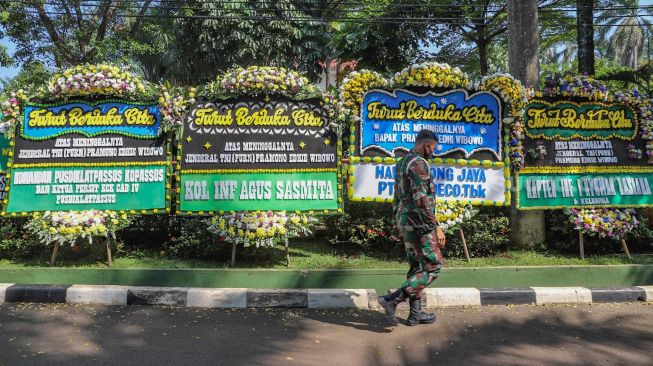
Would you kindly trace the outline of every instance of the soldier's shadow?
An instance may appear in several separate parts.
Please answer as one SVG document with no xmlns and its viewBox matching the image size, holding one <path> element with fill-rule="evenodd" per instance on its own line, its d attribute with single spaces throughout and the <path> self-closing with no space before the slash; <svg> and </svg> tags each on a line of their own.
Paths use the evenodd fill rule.
<svg viewBox="0 0 653 366">
<path fill-rule="evenodd" d="M 405 325 L 405 320 L 401 319 L 397 319 L 398 323 L 394 324 L 384 313 L 372 310 L 352 309 L 307 309 L 306 313 L 303 314 L 306 318 L 325 323 L 328 323 L 336 326 L 349 327 L 359 330 L 367 331 L 377 333 L 391 333 L 396 326 L 401 326 Z"/>
</svg>

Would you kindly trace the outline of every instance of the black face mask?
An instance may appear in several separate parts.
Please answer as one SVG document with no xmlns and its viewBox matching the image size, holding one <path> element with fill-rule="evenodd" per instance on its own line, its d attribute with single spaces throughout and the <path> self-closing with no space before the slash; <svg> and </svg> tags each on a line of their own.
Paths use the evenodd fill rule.
<svg viewBox="0 0 653 366">
<path fill-rule="evenodd" d="M 427 148 L 425 145 L 424 150 L 425 155 L 423 157 L 428 160 L 428 159 L 432 159 L 435 158 L 435 152 L 436 151 L 432 150 L 429 152 L 427 152 Z"/>
</svg>

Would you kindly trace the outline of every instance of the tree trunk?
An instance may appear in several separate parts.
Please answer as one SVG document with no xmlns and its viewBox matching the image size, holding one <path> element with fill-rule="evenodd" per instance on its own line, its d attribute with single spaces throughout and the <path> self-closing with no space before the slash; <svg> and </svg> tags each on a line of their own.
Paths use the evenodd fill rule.
<svg viewBox="0 0 653 366">
<path fill-rule="evenodd" d="M 480 70 L 481 76 L 484 76 L 488 74 L 489 65 L 488 62 L 487 47 L 487 43 L 485 39 L 479 39 L 477 43 L 478 50 L 479 54 Z"/>
<path fill-rule="evenodd" d="M 580 74 L 591 75 L 595 75 L 594 35 L 593 18 L 594 0 L 576 0 L 577 20 L 577 35 L 578 57 L 578 71 Z"/>
<path fill-rule="evenodd" d="M 507 9 L 508 21 L 508 41 L 509 71 L 513 76 L 521 81 L 524 86 L 537 89 L 539 80 L 539 40 L 538 17 L 538 0 L 509 0 Z M 524 248 L 542 244 L 545 240 L 545 230 L 544 215 L 542 211 L 521 211 L 517 210 L 514 202 L 516 195 L 512 194 L 513 201 L 510 210 L 511 222 L 511 241 L 514 246 Z"/>
</svg>

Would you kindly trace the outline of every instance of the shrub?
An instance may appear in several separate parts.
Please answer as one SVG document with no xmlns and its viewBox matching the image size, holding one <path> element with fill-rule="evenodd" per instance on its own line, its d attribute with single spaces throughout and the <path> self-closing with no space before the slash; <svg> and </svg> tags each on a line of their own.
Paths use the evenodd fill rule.
<svg viewBox="0 0 653 366">
<path fill-rule="evenodd" d="M 170 237 L 162 244 L 166 255 L 177 258 L 220 259 L 227 258 L 230 247 L 223 242 L 218 241 L 207 229 L 207 226 L 204 218 L 194 217 L 178 217 L 178 231 L 174 230 L 170 232 Z"/>
<path fill-rule="evenodd" d="M 389 236 L 393 229 L 392 214 L 392 209 L 391 205 L 387 203 L 365 202 L 347 202 L 345 211 L 342 215 L 326 216 L 322 219 L 326 230 L 325 235 L 329 243 L 335 246 L 354 246 L 363 249 L 374 247 L 387 248 L 395 244 L 390 241 Z"/>
<path fill-rule="evenodd" d="M 470 257 L 476 257 L 489 256 L 506 251 L 510 243 L 509 235 L 510 233 L 510 227 L 509 220 L 500 208 L 482 208 L 480 212 L 472 219 L 466 222 L 461 226 L 464 233 L 468 248 Z M 464 251 L 462 242 L 458 230 L 454 230 L 454 232 L 447 235 L 447 243 L 443 251 L 444 257 L 464 257 Z"/>
<path fill-rule="evenodd" d="M 49 251 L 48 247 L 40 243 L 38 237 L 32 235 L 24 228 L 28 221 L 28 218 L 4 218 L 0 220 L 0 258 L 5 259 L 31 258 L 42 255 Z"/>
</svg>

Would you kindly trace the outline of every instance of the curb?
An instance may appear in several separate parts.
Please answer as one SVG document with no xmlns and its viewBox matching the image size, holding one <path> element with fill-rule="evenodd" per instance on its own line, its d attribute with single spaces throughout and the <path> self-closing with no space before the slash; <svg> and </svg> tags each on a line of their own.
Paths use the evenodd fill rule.
<svg viewBox="0 0 653 366">
<path fill-rule="evenodd" d="M 211 308 L 309 308 L 314 309 L 337 308 L 352 308 L 372 310 L 379 310 L 376 291 L 372 289 L 266 289 L 222 288 L 155 287 L 87 285 L 50 285 L 8 284 L 0 283 L 0 303 L 62 303 L 120 305 L 166 305 Z M 511 305 L 526 304 L 540 305 L 555 304 L 580 304 L 622 302 L 653 301 L 653 286 L 640 286 L 636 287 L 608 287 L 600 288 L 566 287 L 488 288 L 429 288 L 424 290 L 426 307 L 433 308 L 460 306 Z"/>
</svg>

